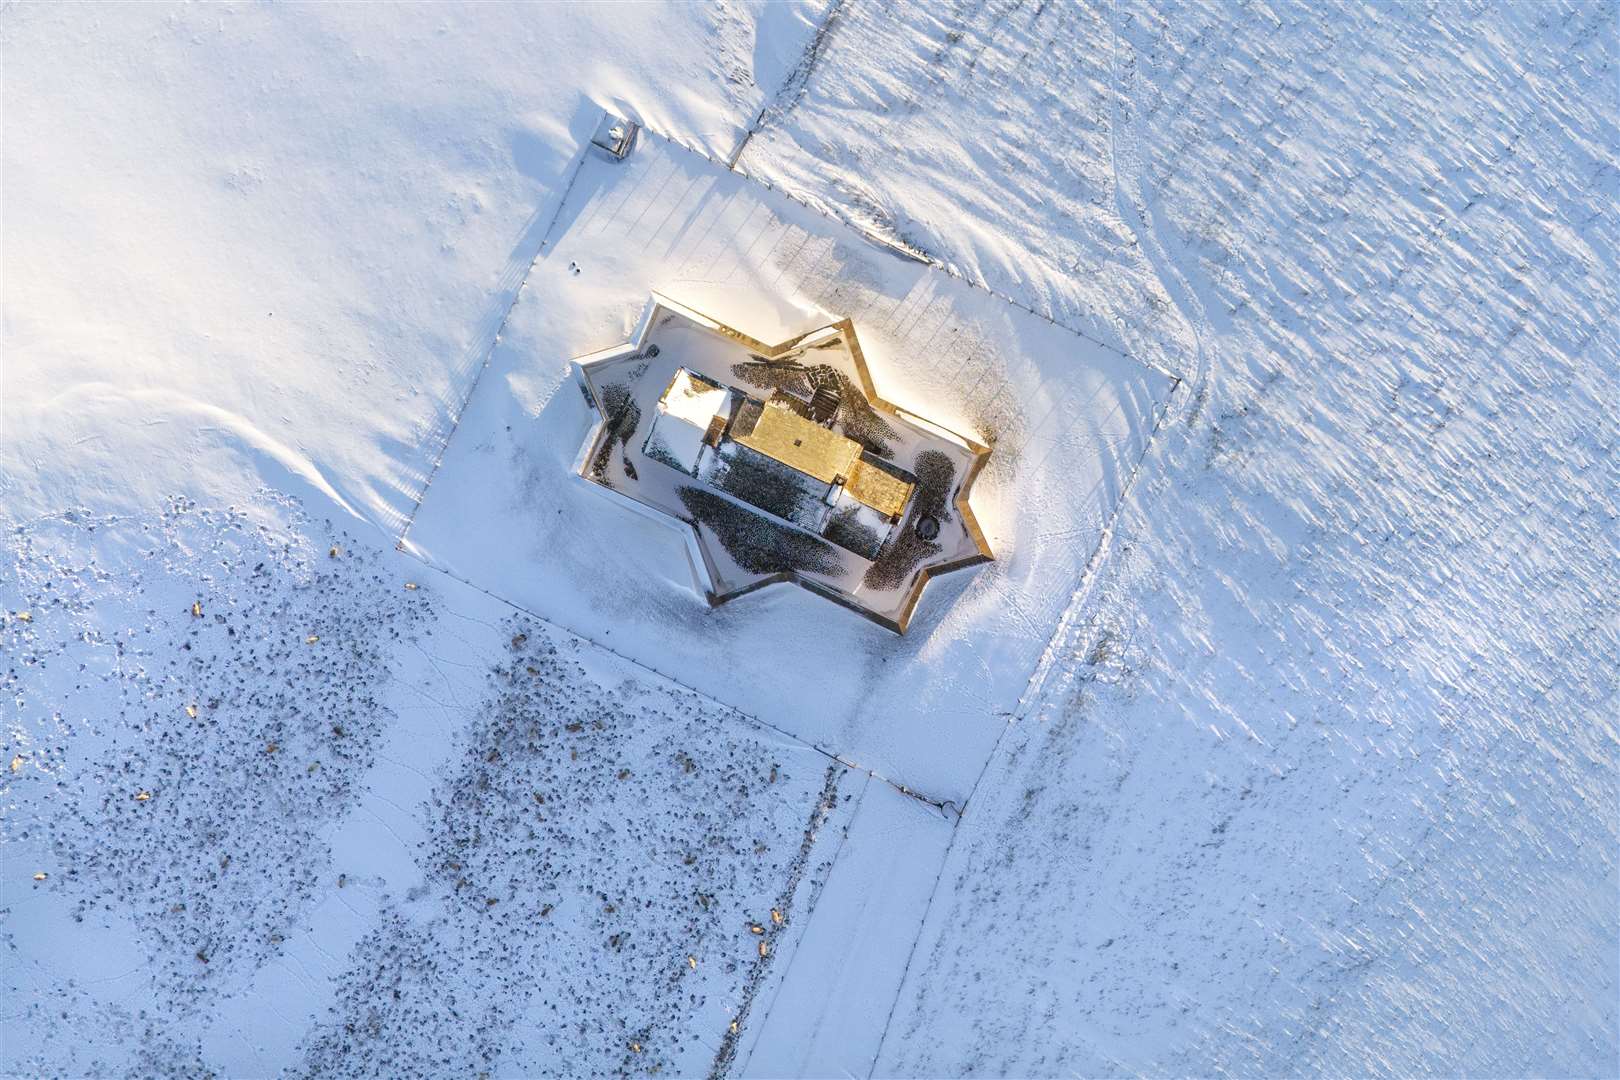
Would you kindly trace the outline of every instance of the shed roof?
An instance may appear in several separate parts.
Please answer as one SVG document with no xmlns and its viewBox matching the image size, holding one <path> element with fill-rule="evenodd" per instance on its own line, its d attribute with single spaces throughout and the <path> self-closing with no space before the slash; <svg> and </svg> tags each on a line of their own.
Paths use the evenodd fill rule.
<svg viewBox="0 0 1620 1080">
<path fill-rule="evenodd" d="M 867 461 L 857 458 L 846 478 L 845 491 L 857 501 L 891 518 L 896 517 L 902 513 L 912 492 L 914 485 Z"/>
</svg>

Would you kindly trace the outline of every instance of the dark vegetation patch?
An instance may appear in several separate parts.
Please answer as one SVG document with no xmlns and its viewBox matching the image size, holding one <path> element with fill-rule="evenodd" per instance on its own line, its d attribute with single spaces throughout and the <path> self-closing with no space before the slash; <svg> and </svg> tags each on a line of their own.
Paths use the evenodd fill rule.
<svg viewBox="0 0 1620 1080">
<path fill-rule="evenodd" d="M 844 574 L 838 550 L 821 539 L 769 520 L 760 513 L 740 506 L 722 496 L 687 485 L 679 489 L 678 494 L 690 515 L 713 532 L 734 562 L 746 572 L 761 574 L 801 571 L 835 577 Z"/>
<path fill-rule="evenodd" d="M 902 586 L 921 563 L 941 552 L 944 548 L 920 536 L 915 525 L 925 517 L 936 522 L 950 520 L 949 501 L 955 477 L 955 466 L 948 456 L 939 451 L 928 450 L 918 454 L 913 471 L 917 481 L 917 489 L 905 522 L 864 576 L 864 585 L 875 590 L 889 590 Z"/>
<path fill-rule="evenodd" d="M 766 943 L 792 920 L 777 898 L 791 876 L 826 780 L 818 767 L 801 775 L 727 711 L 695 695 L 638 683 L 603 683 L 580 663 L 580 646 L 523 619 L 505 623 L 506 645 L 461 751 L 437 784 L 419 857 L 425 880 L 412 911 L 391 914 L 355 949 L 330 1016 L 307 1044 L 299 1075 L 475 1075 L 498 1066 L 510 1074 L 578 1076 L 691 1072 L 691 1061 L 707 1062 L 724 1031 L 693 1030 L 692 1018 L 715 993 L 734 1006 Z"/>
<path fill-rule="evenodd" d="M 855 509 L 845 509 L 833 512 L 824 535 L 832 543 L 869 557 L 878 550 L 880 540 L 878 532 L 857 520 Z"/>
<path fill-rule="evenodd" d="M 734 375 L 759 390 L 781 390 L 800 397 L 808 398 L 812 391 L 806 368 L 795 359 L 787 358 L 771 359 L 752 353 L 750 361 L 733 364 L 731 370 Z"/>
<path fill-rule="evenodd" d="M 837 381 L 839 400 L 839 427 L 847 437 L 861 444 L 864 449 L 877 456 L 885 457 L 891 453 L 892 445 L 890 441 L 898 437 L 898 432 L 872 407 L 861 388 L 840 372 L 830 369 Z"/>
<path fill-rule="evenodd" d="M 322 828 L 348 811 L 393 714 L 379 699 L 395 642 L 412 637 L 428 613 L 427 595 L 378 568 L 378 558 L 328 527 L 313 529 L 289 500 L 280 500 L 286 531 L 261 525 L 238 510 L 205 510 L 178 498 L 152 520 L 61 513 L 21 527 L 11 538 L 12 580 L 0 588 L 0 607 L 30 614 L 0 624 L 1 688 L 13 714 L 4 756 L 19 763 L 6 773 L 4 839 L 43 842 L 50 854 L 41 888 L 80 922 L 102 910 L 131 918 L 148 955 L 158 1007 L 172 1019 L 204 1006 L 224 985 L 268 961 L 330 875 Z"/>
<path fill-rule="evenodd" d="M 380 925 L 361 939 L 349 956 L 350 972 L 336 983 L 336 1000 L 329 1020 L 316 1028 L 314 1036 L 304 1047 L 304 1059 L 282 1075 L 293 1077 L 364 1076 L 418 1077 L 481 1074 L 501 1056 L 515 1007 L 520 1010 L 522 998 L 500 1000 L 478 991 L 480 971 L 463 972 L 463 951 L 472 940 L 447 941 L 444 927 L 416 924 L 395 909 L 383 911 Z M 422 1033 L 455 1034 L 448 1038 L 416 1038 Z M 495 943 L 484 941 L 478 947 L 491 948 Z"/>
<path fill-rule="evenodd" d="M 146 996 L 126 993 L 109 998 L 95 980 L 55 983 L 47 989 L 31 979 L 28 988 L 9 997 L 6 1037 L 0 1040 L 6 1078 L 62 1077 L 117 1078 L 124 1080 L 220 1080 L 221 1076 L 203 1056 L 195 1024 L 178 1025 L 170 1015 L 148 1007 Z M 11 933 L 0 928 L 0 948 L 12 950 Z M 13 1028 L 29 1027 L 21 1037 L 11 1037 Z M 6 963 L 16 964 L 12 953 Z"/>
<path fill-rule="evenodd" d="M 802 521 L 805 517 L 817 518 L 823 505 L 820 492 L 813 489 L 812 485 L 825 491 L 826 486 L 783 464 L 743 446 L 733 446 L 728 449 L 708 479 L 713 485 L 753 505 L 790 521 Z"/>
<path fill-rule="evenodd" d="M 641 415 L 640 407 L 632 398 L 627 387 L 620 384 L 610 384 L 601 390 L 604 413 L 604 428 L 599 446 L 590 466 L 592 478 L 600 481 L 606 479 L 606 470 L 616 444 L 622 448 L 621 452 L 627 452 L 631 440 L 639 426 Z"/>
</svg>

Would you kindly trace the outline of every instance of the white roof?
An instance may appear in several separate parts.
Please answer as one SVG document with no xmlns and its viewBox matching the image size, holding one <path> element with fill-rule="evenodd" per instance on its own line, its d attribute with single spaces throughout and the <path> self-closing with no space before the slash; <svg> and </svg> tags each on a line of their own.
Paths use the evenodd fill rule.
<svg viewBox="0 0 1620 1080">
<path fill-rule="evenodd" d="M 696 427 L 700 434 L 706 430 L 714 417 L 729 406 L 730 390 L 693 373 L 683 367 L 678 369 L 660 401 L 660 412 Z"/>
<path fill-rule="evenodd" d="M 729 410 L 731 390 L 680 367 L 659 402 L 659 413 L 654 419 L 645 449 L 647 453 L 661 458 L 694 475 L 703 444 L 703 439 L 714 417 Z"/>
</svg>

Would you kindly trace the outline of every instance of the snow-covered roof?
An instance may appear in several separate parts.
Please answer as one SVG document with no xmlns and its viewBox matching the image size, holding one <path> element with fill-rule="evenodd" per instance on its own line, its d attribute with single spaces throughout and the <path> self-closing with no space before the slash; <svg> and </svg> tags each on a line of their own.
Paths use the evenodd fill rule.
<svg viewBox="0 0 1620 1080">
<path fill-rule="evenodd" d="M 647 455 L 695 476 L 706 435 L 717 418 L 729 415 L 732 391 L 683 367 L 678 368 L 658 403 L 658 413 L 654 420 L 643 450 Z"/>
<path fill-rule="evenodd" d="M 701 477 L 717 488 L 742 501 L 817 534 L 821 532 L 827 516 L 829 483 L 737 441 L 725 441 L 711 461 L 712 465 L 701 472 Z"/>
<path fill-rule="evenodd" d="M 659 414 L 655 419 L 642 451 L 646 456 L 695 476 L 703 445 L 703 431 L 666 414 Z"/>
<path fill-rule="evenodd" d="M 729 406 L 730 393 L 729 389 L 682 366 L 675 373 L 659 402 L 659 408 L 661 413 L 686 422 L 702 431 L 706 431 L 713 418 Z"/>
</svg>

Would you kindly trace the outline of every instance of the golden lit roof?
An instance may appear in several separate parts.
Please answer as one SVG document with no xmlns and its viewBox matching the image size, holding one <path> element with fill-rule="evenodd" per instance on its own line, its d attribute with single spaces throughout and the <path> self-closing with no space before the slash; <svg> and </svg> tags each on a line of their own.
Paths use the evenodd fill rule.
<svg viewBox="0 0 1620 1080">
<path fill-rule="evenodd" d="M 896 517 L 902 513 L 913 489 L 913 485 L 892 475 L 886 471 L 857 458 L 846 477 L 845 492 L 859 502 L 889 517 Z"/>
<path fill-rule="evenodd" d="M 848 477 L 862 450 L 858 443 L 802 417 L 784 405 L 767 401 L 751 433 L 734 435 L 737 442 L 829 485 L 840 477 Z"/>
</svg>

